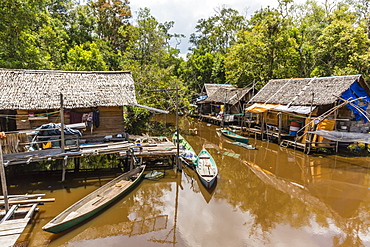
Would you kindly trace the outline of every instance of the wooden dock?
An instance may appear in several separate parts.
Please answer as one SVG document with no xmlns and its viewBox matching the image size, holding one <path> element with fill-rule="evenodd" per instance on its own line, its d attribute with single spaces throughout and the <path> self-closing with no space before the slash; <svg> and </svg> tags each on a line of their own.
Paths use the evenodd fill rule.
<svg viewBox="0 0 370 247">
<path fill-rule="evenodd" d="M 41 150 L 26 152 L 6 154 L 3 155 L 4 165 L 28 164 L 32 162 L 37 162 L 45 160 L 65 159 L 90 156 L 116 153 L 122 156 L 126 156 L 128 152 L 129 152 L 139 158 L 154 157 L 164 157 L 175 156 L 177 153 L 177 147 L 166 138 L 156 138 L 155 141 L 139 143 L 139 147 L 138 144 L 125 141 L 121 142 L 111 142 L 87 145 L 81 145 L 79 151 L 62 152 L 61 148 L 56 148 Z"/>
<path fill-rule="evenodd" d="M 159 156 L 163 157 L 168 156 L 173 156 L 177 154 L 177 148 L 172 142 L 166 141 L 167 142 L 163 142 L 155 144 L 143 144 L 132 149 L 133 152 L 136 157 L 155 157 Z"/>
<path fill-rule="evenodd" d="M 3 154 L 3 158 L 5 166 L 9 165 L 22 164 L 27 164 L 31 162 L 37 162 L 45 160 L 58 159 L 80 157 L 85 156 L 107 154 L 116 153 L 126 151 L 136 146 L 134 143 L 130 143 L 126 141 L 121 142 L 110 142 L 97 144 L 85 145 L 81 145 L 79 151 L 74 151 L 62 152 L 61 148 L 56 148 L 25 152 L 7 154 Z"/>
<path fill-rule="evenodd" d="M 7 211 L 1 209 L 0 232 L 0 246 L 8 247 L 12 247 L 16 242 L 22 233 L 33 216 L 38 210 L 37 205 L 46 201 L 54 201 L 54 198 L 46 199 L 40 199 L 45 195 L 43 194 L 29 195 L 12 195 L 8 196 L 9 202 L 11 208 Z M 4 197 L 1 198 L 4 199 Z"/>
<path fill-rule="evenodd" d="M 10 219 L 0 223 L 0 246 L 8 247 L 12 247 L 16 242 L 19 237 L 22 233 L 31 219 L 33 215 L 36 210 L 37 203 L 34 203 L 31 207 L 28 212 L 23 218 L 17 219 Z"/>
</svg>

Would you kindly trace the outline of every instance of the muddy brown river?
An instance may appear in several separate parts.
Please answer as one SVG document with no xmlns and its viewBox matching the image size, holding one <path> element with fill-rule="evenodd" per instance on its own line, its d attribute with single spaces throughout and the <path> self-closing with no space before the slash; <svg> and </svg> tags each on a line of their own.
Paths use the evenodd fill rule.
<svg viewBox="0 0 370 247">
<path fill-rule="evenodd" d="M 194 119 L 181 119 L 180 124 L 183 135 L 198 153 L 205 146 L 217 162 L 219 173 L 217 183 L 213 190 L 206 190 L 193 170 L 183 166 L 183 173 L 169 170 L 164 178 L 158 181 L 144 180 L 130 193 L 103 212 L 80 226 L 59 234 L 53 234 L 42 231 L 41 227 L 66 208 L 110 179 L 93 179 L 73 181 L 73 186 L 63 185 L 58 182 L 38 182 L 33 189 L 19 181 L 17 185 L 10 186 L 9 193 L 46 193 L 45 198 L 55 198 L 55 202 L 39 206 L 40 209 L 19 239 L 18 246 L 73 246 L 77 247 L 150 246 L 204 247 L 285 246 L 313 247 L 318 246 L 370 246 L 370 196 L 369 157 L 350 158 L 320 154 L 306 155 L 298 150 L 284 148 L 272 143 L 250 139 L 250 144 L 256 146 L 258 150 L 249 150 L 232 144 L 226 139 L 218 134 L 217 127 Z M 198 128 L 197 136 L 185 130 Z"/>
</svg>

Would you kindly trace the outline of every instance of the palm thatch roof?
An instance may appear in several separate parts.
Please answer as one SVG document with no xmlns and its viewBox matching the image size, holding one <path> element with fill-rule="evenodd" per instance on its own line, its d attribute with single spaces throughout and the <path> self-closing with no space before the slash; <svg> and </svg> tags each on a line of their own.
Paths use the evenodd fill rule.
<svg viewBox="0 0 370 247">
<path fill-rule="evenodd" d="M 60 108 L 60 94 L 63 93 L 64 103 L 64 108 L 85 108 L 103 106 L 120 106 L 137 104 L 136 100 L 134 82 L 131 73 L 127 71 L 102 72 L 64 71 L 18 70 L 0 69 L 0 110 L 12 110 L 21 109 L 26 110 L 49 109 L 56 109 Z"/>
<path fill-rule="evenodd" d="M 203 101 L 204 102 L 213 102 L 224 103 L 228 104 L 233 105 L 239 102 L 252 88 L 222 88 L 224 87 L 220 88 L 210 96 Z"/>
<path fill-rule="evenodd" d="M 331 104 L 337 101 L 339 96 L 351 86 L 354 82 L 358 82 L 370 95 L 370 90 L 368 86 L 361 75 L 351 75 L 349 76 L 317 77 L 313 78 L 276 79 L 269 82 L 249 101 L 253 103 L 267 103 L 271 104 L 294 105 L 308 106 L 309 105 L 324 105 Z"/>
<path fill-rule="evenodd" d="M 209 97 L 215 93 L 215 92 L 221 88 L 230 89 L 235 89 L 236 87 L 230 84 L 223 84 L 209 83 L 205 83 L 204 85 L 203 92 L 209 96 L 207 97 Z"/>
</svg>

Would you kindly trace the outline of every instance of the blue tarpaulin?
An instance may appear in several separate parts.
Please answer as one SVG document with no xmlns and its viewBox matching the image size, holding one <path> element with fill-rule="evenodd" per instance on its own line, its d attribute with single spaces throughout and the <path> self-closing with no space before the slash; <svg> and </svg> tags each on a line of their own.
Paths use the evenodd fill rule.
<svg viewBox="0 0 370 247">
<path fill-rule="evenodd" d="M 196 102 L 204 100 L 209 96 L 207 95 L 202 95 L 200 96 L 195 100 Z"/>
<path fill-rule="evenodd" d="M 363 119 L 365 123 L 369 121 L 367 119 L 364 115 L 360 110 L 355 107 L 357 107 L 363 110 L 363 111 L 367 111 L 366 110 L 370 101 L 370 97 L 367 93 L 364 88 L 361 87 L 357 81 L 351 85 L 349 89 L 344 92 L 341 96 L 344 100 L 353 100 L 361 97 L 365 97 L 365 98 L 358 100 L 352 101 L 351 104 L 347 104 L 346 106 L 351 110 L 352 110 L 355 116 L 355 120 L 357 121 L 361 119 Z"/>
</svg>

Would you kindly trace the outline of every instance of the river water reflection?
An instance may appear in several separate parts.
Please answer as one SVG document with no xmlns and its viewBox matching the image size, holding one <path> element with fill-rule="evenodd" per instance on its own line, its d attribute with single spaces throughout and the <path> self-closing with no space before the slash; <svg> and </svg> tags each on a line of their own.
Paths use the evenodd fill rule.
<svg viewBox="0 0 370 247">
<path fill-rule="evenodd" d="M 28 246 L 105 246 L 192 246 L 317 246 L 370 246 L 370 199 L 369 158 L 347 158 L 336 156 L 312 155 L 308 156 L 299 151 L 280 147 L 276 144 L 250 139 L 250 143 L 256 146 L 258 150 L 249 150 L 232 144 L 218 134 L 215 126 L 193 120 L 181 119 L 181 130 L 198 128 L 198 135 L 192 135 L 185 130 L 183 136 L 188 140 L 197 152 L 206 147 L 215 159 L 219 169 L 218 181 L 214 189 L 209 191 L 204 188 L 193 171 L 185 167 L 183 172 L 167 171 L 166 177 L 158 181 L 145 180 L 128 195 L 120 200 L 107 210 L 78 227 L 60 234 L 53 234 L 41 231 L 41 227 L 67 207 L 102 184 L 102 180 L 74 181 L 74 185 L 65 189 L 59 183 L 51 184 L 40 182 L 31 191 L 27 184 L 10 187 L 10 193 L 47 193 L 46 197 L 54 197 L 57 201 L 40 206 L 40 210 L 18 242 L 28 243 Z"/>
</svg>

